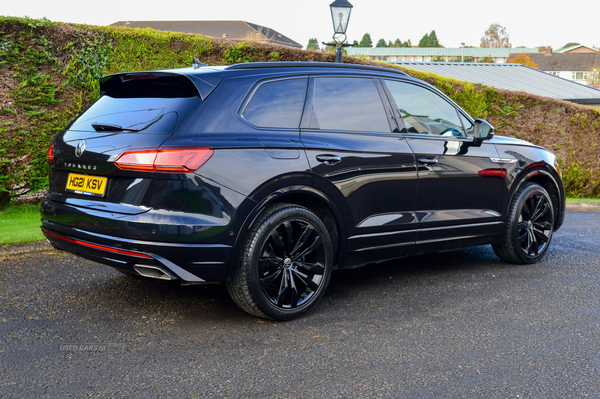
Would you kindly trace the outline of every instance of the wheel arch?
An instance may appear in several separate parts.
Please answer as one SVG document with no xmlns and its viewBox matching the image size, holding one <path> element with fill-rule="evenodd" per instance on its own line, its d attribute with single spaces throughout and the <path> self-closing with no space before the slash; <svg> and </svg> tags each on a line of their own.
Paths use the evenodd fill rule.
<svg viewBox="0 0 600 399">
<path fill-rule="evenodd" d="M 531 165 L 521 172 L 513 184 L 510 191 L 507 203 L 509 207 L 516 193 L 523 184 L 529 182 L 533 182 L 540 185 L 547 191 L 550 196 L 554 210 L 554 231 L 558 230 L 564 221 L 565 205 L 565 195 L 562 181 L 557 171 L 549 165 L 545 163 L 539 163 Z"/>
<path fill-rule="evenodd" d="M 286 185 L 278 184 L 279 187 L 273 190 L 268 190 L 268 194 L 264 194 L 264 188 L 257 190 L 249 198 L 255 201 L 255 205 L 245 218 L 236 236 L 231 258 L 226 275 L 225 280 L 230 279 L 235 269 L 246 234 L 254 222 L 265 209 L 274 204 L 284 203 L 302 206 L 312 211 L 323 221 L 330 235 L 334 249 L 334 269 L 338 269 L 344 260 L 346 236 L 346 228 L 342 214 L 339 208 L 331 198 L 321 191 L 309 185 L 303 184 L 296 184 Z M 299 183 L 296 178 L 289 182 Z"/>
</svg>

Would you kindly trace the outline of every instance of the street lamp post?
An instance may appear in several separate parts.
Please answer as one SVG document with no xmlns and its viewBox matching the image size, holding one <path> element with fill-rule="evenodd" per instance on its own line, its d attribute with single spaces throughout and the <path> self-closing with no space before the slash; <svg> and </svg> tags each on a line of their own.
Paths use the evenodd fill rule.
<svg viewBox="0 0 600 399">
<path fill-rule="evenodd" d="M 333 41 L 332 43 L 322 43 L 328 46 L 336 46 L 336 63 L 343 63 L 342 57 L 343 53 L 343 48 L 354 46 L 351 44 L 342 43 L 346 40 L 346 31 L 350 16 L 353 6 L 346 0 L 335 0 L 330 6 L 334 30 Z"/>
<path fill-rule="evenodd" d="M 462 51 L 461 62 L 464 62 L 464 49 L 465 43 L 461 43 Z"/>
</svg>

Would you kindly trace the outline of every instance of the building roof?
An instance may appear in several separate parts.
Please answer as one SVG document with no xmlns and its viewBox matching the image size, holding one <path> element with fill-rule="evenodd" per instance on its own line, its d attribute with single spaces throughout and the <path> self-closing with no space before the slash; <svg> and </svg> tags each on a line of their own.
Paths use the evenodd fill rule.
<svg viewBox="0 0 600 399">
<path fill-rule="evenodd" d="M 474 83 L 479 83 L 489 86 L 516 91 L 523 91 L 531 94 L 571 101 L 575 103 L 600 105 L 600 90 L 552 75 L 548 73 L 519 64 L 476 63 L 411 62 L 393 61 L 389 63 L 425 72 L 433 73 L 443 76 Z"/>
<path fill-rule="evenodd" d="M 398 47 L 350 47 L 346 49 L 348 55 L 353 56 L 367 55 L 384 56 L 394 55 L 411 56 L 454 56 L 458 57 L 462 56 L 481 57 L 507 57 L 513 53 L 539 53 L 538 48 L 471 48 L 467 47 L 463 48 L 430 48 L 414 47 L 410 48 Z"/>
<path fill-rule="evenodd" d="M 568 47 L 564 47 L 554 51 L 556 53 L 568 53 L 572 52 L 581 53 L 596 53 L 599 51 L 598 50 L 591 47 L 579 44 L 579 45 L 570 46 Z"/>
<path fill-rule="evenodd" d="M 212 37 L 264 42 L 282 45 L 295 48 L 302 48 L 302 45 L 272 29 L 245 21 L 117 21 L 110 26 L 120 26 L 134 28 L 151 28 L 156 30 L 198 34 Z"/>
<path fill-rule="evenodd" d="M 540 70 L 547 71 L 587 71 L 593 68 L 600 67 L 600 53 L 553 53 L 549 52 L 544 54 L 528 54 L 528 57 L 537 65 Z M 507 61 L 509 62 L 516 57 L 516 54 L 512 54 Z"/>
</svg>

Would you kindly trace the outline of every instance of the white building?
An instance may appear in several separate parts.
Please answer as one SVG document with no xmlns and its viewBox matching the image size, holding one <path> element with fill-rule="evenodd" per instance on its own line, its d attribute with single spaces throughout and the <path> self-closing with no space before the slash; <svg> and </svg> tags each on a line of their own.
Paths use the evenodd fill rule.
<svg viewBox="0 0 600 399">
<path fill-rule="evenodd" d="M 556 76 L 582 84 L 586 84 L 587 75 L 592 68 L 600 67 L 600 53 L 596 50 L 587 46 L 578 45 L 553 52 L 549 47 L 546 52 L 541 54 L 527 54 L 532 62 L 536 64 L 538 69 Z M 517 56 L 516 54 L 509 57 L 509 61 Z"/>
<path fill-rule="evenodd" d="M 348 56 L 365 57 L 374 61 L 398 61 L 421 62 L 444 61 L 486 62 L 505 63 L 511 54 L 520 53 L 527 53 L 538 54 L 539 50 L 536 48 L 430 48 L 377 47 L 373 48 L 369 47 L 348 47 L 347 52 Z"/>
</svg>

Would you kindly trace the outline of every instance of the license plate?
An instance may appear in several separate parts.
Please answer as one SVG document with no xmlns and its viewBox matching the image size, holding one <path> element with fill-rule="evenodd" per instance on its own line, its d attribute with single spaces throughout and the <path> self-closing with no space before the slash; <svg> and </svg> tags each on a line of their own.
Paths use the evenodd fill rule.
<svg viewBox="0 0 600 399">
<path fill-rule="evenodd" d="M 80 194 L 88 195 L 98 197 L 104 197 L 108 179 L 104 177 L 91 176 L 78 174 L 70 173 L 67 181 L 66 190 Z"/>
</svg>

